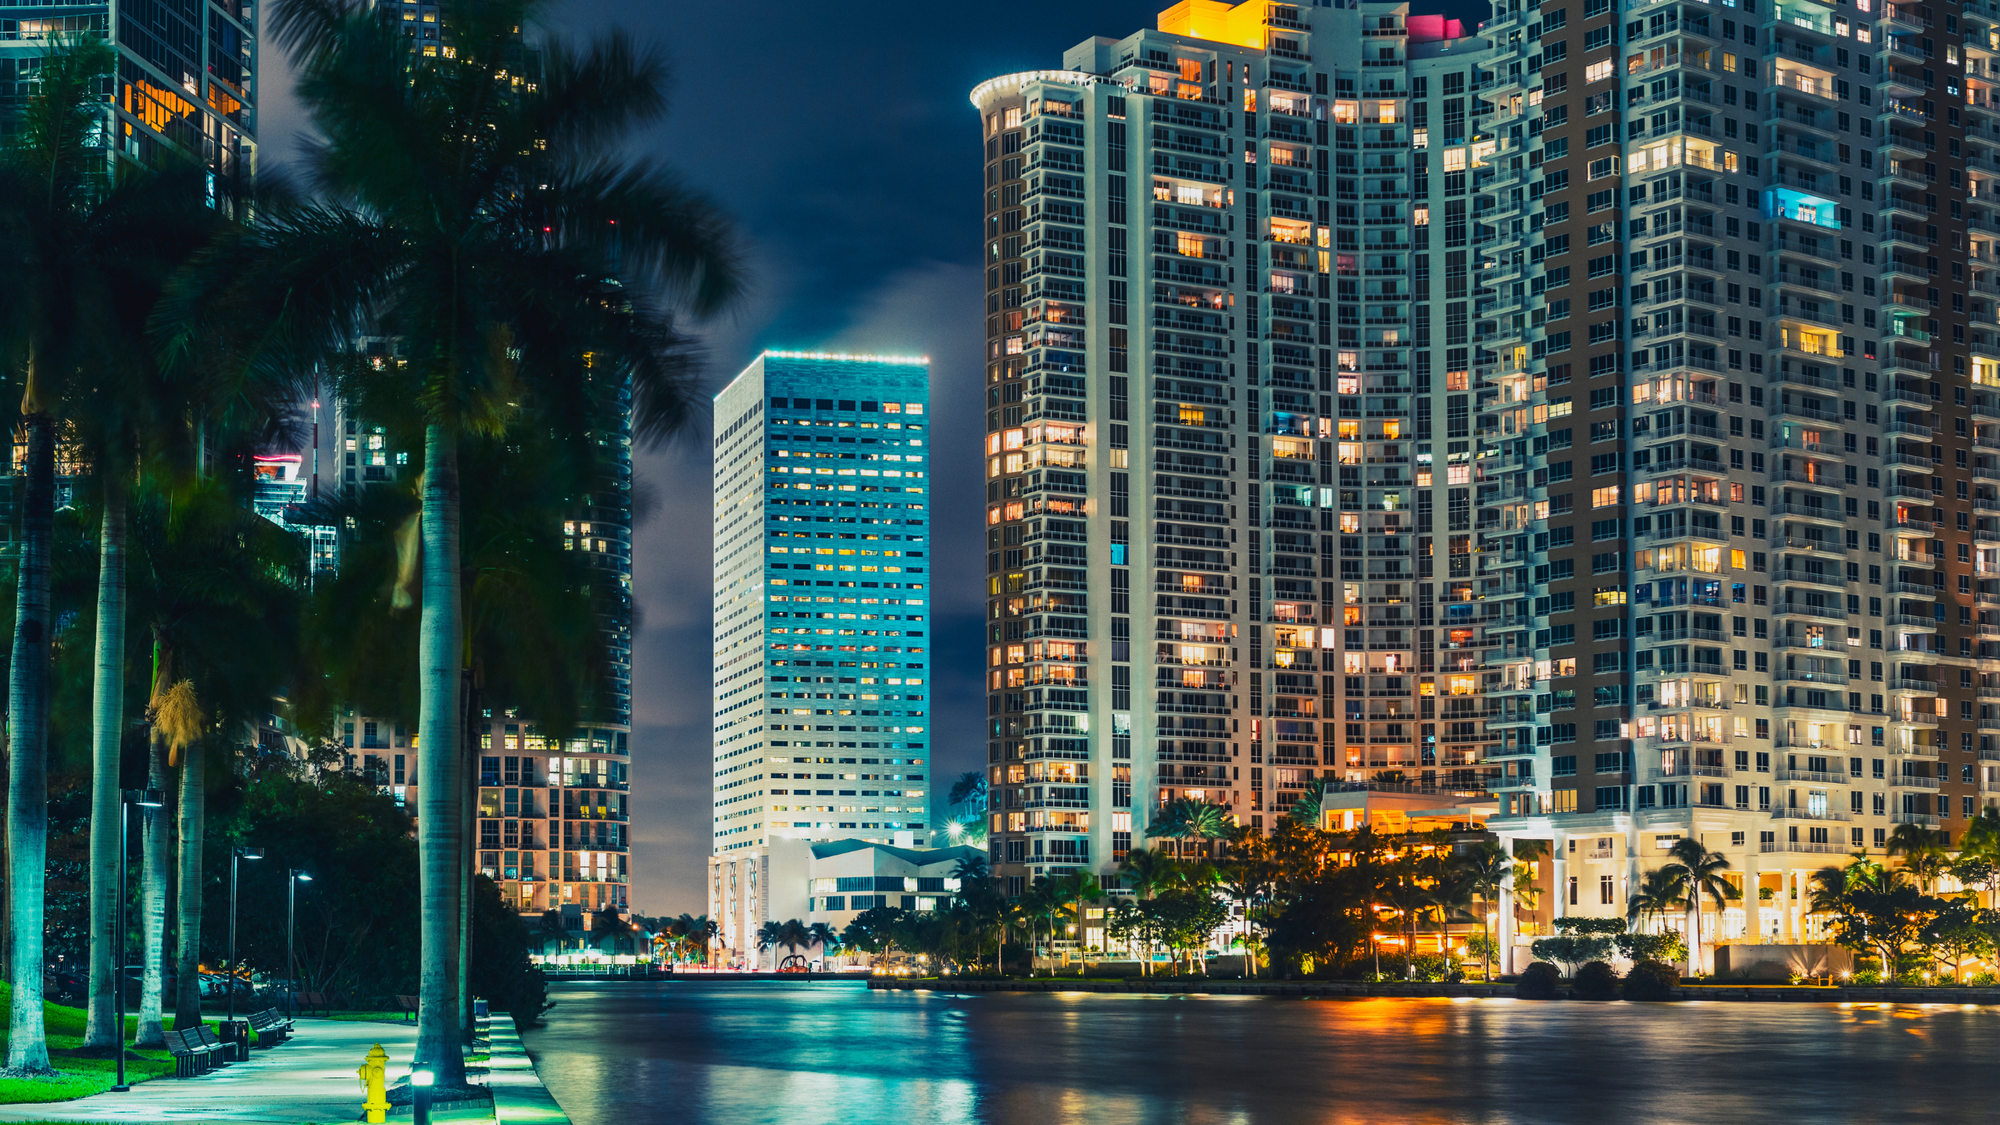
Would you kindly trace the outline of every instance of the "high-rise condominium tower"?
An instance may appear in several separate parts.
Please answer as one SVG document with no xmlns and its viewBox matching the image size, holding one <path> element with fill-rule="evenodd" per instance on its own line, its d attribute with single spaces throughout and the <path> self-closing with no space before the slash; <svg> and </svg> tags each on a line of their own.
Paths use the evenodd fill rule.
<svg viewBox="0 0 2000 1125">
<path fill-rule="evenodd" d="M 928 370 L 924 359 L 766 351 L 717 395 L 714 479 L 714 852 L 727 855 L 758 849 L 775 837 L 927 844 L 930 817 L 932 632 L 927 609 L 932 572 L 929 517 Z"/>
<path fill-rule="evenodd" d="M 1492 788 L 1502 836 L 1551 840 L 1556 910 L 1621 913 L 1630 884 L 1683 836 L 1726 854 L 1751 893 L 1719 918 L 1725 936 L 1802 933 L 1801 874 L 1911 824 L 1950 832 L 1990 798 L 2000 687 L 2000 416 L 1989 267 L 1995 218 L 1976 187 L 1995 176 L 1994 21 L 1980 8 L 1789 3 L 1502 3 L 1476 36 L 1397 4 L 1322 7 L 1192 0 L 1162 13 L 1159 30 L 1080 43 L 1057 70 L 1000 77 L 975 90 L 985 154 L 992 825 L 997 870 L 1014 877 L 1118 859 L 1163 800 L 1199 795 L 1263 829 L 1308 778 Z"/>
</svg>

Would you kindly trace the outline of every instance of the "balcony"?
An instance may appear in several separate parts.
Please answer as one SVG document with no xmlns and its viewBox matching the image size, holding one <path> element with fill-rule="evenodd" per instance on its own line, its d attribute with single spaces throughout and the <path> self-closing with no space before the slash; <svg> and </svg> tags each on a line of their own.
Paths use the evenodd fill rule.
<svg viewBox="0 0 2000 1125">
<path fill-rule="evenodd" d="M 1775 772 L 1774 777 L 1776 781 L 1790 781 L 1826 785 L 1848 785 L 1852 779 L 1846 774 L 1830 772 L 1803 771 L 1780 769 Z"/>
<path fill-rule="evenodd" d="M 1816 810 L 1806 807 L 1777 806 L 1771 810 L 1774 819 L 1797 819 L 1821 821 L 1848 821 L 1852 819 L 1851 814 L 1830 809 Z"/>
</svg>

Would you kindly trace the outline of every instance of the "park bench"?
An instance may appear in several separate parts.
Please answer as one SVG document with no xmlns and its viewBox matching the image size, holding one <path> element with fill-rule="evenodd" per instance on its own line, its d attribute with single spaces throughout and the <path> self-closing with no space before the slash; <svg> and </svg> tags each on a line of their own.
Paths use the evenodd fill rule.
<svg viewBox="0 0 2000 1125">
<path fill-rule="evenodd" d="M 330 993 L 315 991 L 308 991 L 300 994 L 299 1004 L 302 1010 L 308 1013 L 315 1012 L 321 1012 L 330 1015 L 332 1007 L 332 998 Z"/>
<path fill-rule="evenodd" d="M 395 998 L 398 1008 L 403 1014 L 406 1022 L 414 1021 L 419 1009 L 419 997 L 413 995 L 397 994 Z"/>
<path fill-rule="evenodd" d="M 267 1048 L 285 1042 L 289 1037 L 293 1025 L 273 1008 L 254 1013 L 249 1016 L 249 1023 L 257 1038 L 257 1046 Z"/>
<path fill-rule="evenodd" d="M 248 1042 L 242 1042 L 241 1053 L 237 1052 L 232 1044 L 221 1042 L 207 1024 L 203 1024 L 189 1033 L 198 1036 L 201 1043 L 215 1051 L 218 1057 L 225 1065 L 229 1062 L 247 1060 Z"/>
<path fill-rule="evenodd" d="M 200 1030 L 168 1031 L 164 1033 L 166 1044 L 175 1061 L 176 1077 L 185 1078 L 205 1073 L 215 1066 L 223 1049 L 219 1042 L 214 1042 L 212 1036 L 204 1038 L 205 1024 Z"/>
</svg>

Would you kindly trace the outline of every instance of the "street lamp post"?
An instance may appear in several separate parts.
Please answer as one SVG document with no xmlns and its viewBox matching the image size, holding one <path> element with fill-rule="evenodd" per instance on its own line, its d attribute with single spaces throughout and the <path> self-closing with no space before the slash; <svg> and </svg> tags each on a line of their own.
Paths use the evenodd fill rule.
<svg viewBox="0 0 2000 1125">
<path fill-rule="evenodd" d="M 236 978 L 239 968 L 237 953 L 237 910 L 240 861 L 245 859 L 256 860 L 263 858 L 262 849 L 254 847 L 236 847 L 232 853 L 230 888 L 230 907 L 228 937 L 229 971 L 227 976 L 226 1027 L 232 1036 L 236 1035 L 234 996 L 236 989 Z"/>
<path fill-rule="evenodd" d="M 130 1089 L 126 1080 L 125 1011 L 127 932 L 126 906 L 128 894 L 129 811 L 135 805 L 144 808 L 158 808 L 164 804 L 161 790 L 121 790 L 118 896 L 114 950 L 116 993 L 115 1007 L 118 1043 L 116 1054 L 116 1081 L 111 1090 L 122 1092 Z"/>
<path fill-rule="evenodd" d="M 294 999 L 297 991 L 298 978 L 295 965 L 294 944 L 295 922 L 295 896 L 298 882 L 312 882 L 312 875 L 293 868 L 288 875 L 287 918 L 287 974 L 290 985 L 287 990 L 287 1018 L 296 1016 Z"/>
</svg>

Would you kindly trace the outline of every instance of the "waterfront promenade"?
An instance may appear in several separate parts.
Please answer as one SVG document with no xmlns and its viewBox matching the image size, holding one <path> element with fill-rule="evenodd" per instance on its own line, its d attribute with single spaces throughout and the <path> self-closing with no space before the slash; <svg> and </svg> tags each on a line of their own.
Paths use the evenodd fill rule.
<svg viewBox="0 0 2000 1125">
<path fill-rule="evenodd" d="M 253 1051 L 250 1059 L 191 1079 L 161 1078 L 138 1084 L 122 1094 L 109 1092 L 67 1102 L 0 1106 L 0 1122 L 135 1122 L 324 1123 L 359 1120 L 364 1096 L 356 1073 L 371 1048 L 379 1043 L 389 1055 L 388 1080 L 391 1089 L 406 1080 L 416 1040 L 415 1024 L 299 1018 L 294 1037 L 276 1048 Z M 490 1060 L 473 1080 L 486 1082 L 494 1091 L 495 1120 L 516 1125 L 568 1125 L 568 1120 L 542 1086 L 509 1020 L 503 1017 L 493 1021 Z M 407 1106 L 389 1120 L 410 1120 Z"/>
</svg>

